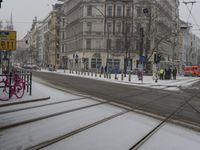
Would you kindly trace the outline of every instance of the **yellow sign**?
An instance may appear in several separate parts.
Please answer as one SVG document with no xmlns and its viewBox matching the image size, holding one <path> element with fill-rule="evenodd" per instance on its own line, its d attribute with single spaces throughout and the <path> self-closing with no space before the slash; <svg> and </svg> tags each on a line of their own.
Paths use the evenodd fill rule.
<svg viewBox="0 0 200 150">
<path fill-rule="evenodd" d="M 12 31 L 0 30 L 0 50 L 16 50 L 16 31 Z"/>
</svg>

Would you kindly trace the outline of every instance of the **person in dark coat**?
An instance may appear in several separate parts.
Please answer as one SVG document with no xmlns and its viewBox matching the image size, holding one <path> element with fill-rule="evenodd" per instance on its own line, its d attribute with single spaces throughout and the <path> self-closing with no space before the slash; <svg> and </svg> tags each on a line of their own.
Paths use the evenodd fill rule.
<svg viewBox="0 0 200 150">
<path fill-rule="evenodd" d="M 104 68 L 102 65 L 101 70 L 101 74 L 103 74 Z"/>
<path fill-rule="evenodd" d="M 170 67 L 168 71 L 168 76 L 169 76 L 168 78 L 170 81 L 171 77 L 172 71 Z"/>
<path fill-rule="evenodd" d="M 177 70 L 175 66 L 172 72 L 173 76 L 173 79 L 176 80 Z"/>
<path fill-rule="evenodd" d="M 107 64 L 105 67 L 105 73 L 107 73 Z"/>
</svg>

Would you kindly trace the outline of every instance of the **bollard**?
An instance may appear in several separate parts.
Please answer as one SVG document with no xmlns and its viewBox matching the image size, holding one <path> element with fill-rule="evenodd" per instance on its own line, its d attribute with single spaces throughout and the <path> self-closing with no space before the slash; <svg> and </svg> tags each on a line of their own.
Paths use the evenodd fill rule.
<svg viewBox="0 0 200 150">
<path fill-rule="evenodd" d="M 123 80 L 123 72 L 121 75 L 121 80 Z"/>
<path fill-rule="evenodd" d="M 83 75 L 83 71 L 81 69 L 81 75 Z"/>
<path fill-rule="evenodd" d="M 101 78 L 101 73 L 99 73 L 99 77 Z"/>
<path fill-rule="evenodd" d="M 129 77 L 128 81 L 131 81 L 131 73 L 129 73 Z"/>
<path fill-rule="evenodd" d="M 93 78 L 93 71 L 91 71 L 91 75 Z"/>
<path fill-rule="evenodd" d="M 109 73 L 109 79 L 111 79 L 111 73 Z"/>
<path fill-rule="evenodd" d="M 86 71 L 84 71 L 84 75 L 86 75 Z"/>
<path fill-rule="evenodd" d="M 97 77 L 97 72 L 95 70 L 95 77 Z"/>
<path fill-rule="evenodd" d="M 117 75 L 117 73 L 115 73 L 115 80 L 118 80 Z"/>
<path fill-rule="evenodd" d="M 90 72 L 88 71 L 87 73 L 89 77 Z"/>
</svg>

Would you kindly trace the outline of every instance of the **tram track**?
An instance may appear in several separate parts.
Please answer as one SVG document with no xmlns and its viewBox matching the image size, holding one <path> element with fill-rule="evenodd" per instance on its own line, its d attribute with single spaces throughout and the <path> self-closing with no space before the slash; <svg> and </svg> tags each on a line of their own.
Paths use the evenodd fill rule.
<svg viewBox="0 0 200 150">
<path fill-rule="evenodd" d="M 4 126 L 0 126 L 0 131 L 11 128 L 23 125 L 30 123 L 31 123 L 42 120 L 47 119 L 53 117 L 54 117 L 65 114 L 73 112 L 80 110 L 86 109 L 92 107 L 108 103 L 106 102 L 101 102 L 99 103 L 90 105 L 76 108 L 74 109 L 64 111 L 56 113 L 54 113 L 47 115 L 39 117 L 34 118 L 32 119 L 28 119 L 23 121 L 10 124 Z"/>
<path fill-rule="evenodd" d="M 161 123 L 160 123 L 154 128 L 144 136 L 135 144 L 128 150 L 136 150 L 138 149 L 146 142 L 157 132 L 167 123 L 178 113 L 182 111 L 186 105 L 188 105 L 189 102 L 192 101 L 193 98 L 197 96 L 199 92 L 197 92 L 191 96 L 186 101 L 184 96 L 183 98 L 184 100 L 182 104 L 175 110 L 169 115 L 164 119 L 163 119 Z"/>
<path fill-rule="evenodd" d="M 22 108 L 10 110 L 4 111 L 0 111 L 0 115 L 8 113 L 11 113 L 19 111 L 31 109 L 36 108 L 48 106 L 58 104 L 66 103 L 74 101 L 85 100 L 86 99 L 90 99 L 93 97 L 81 97 L 83 98 L 78 98 L 66 100 L 58 101 L 59 102 L 54 102 L 46 104 L 39 105 L 37 106 L 33 106 Z"/>
</svg>

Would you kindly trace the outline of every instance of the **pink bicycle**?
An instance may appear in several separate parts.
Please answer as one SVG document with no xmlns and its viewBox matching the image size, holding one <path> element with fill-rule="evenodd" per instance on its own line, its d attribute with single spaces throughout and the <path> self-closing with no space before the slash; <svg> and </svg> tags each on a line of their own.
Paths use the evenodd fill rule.
<svg viewBox="0 0 200 150">
<path fill-rule="evenodd" d="M 8 74 L 3 73 L 2 80 L 0 82 L 0 88 L 1 86 L 0 90 L 1 94 L 0 95 L 0 100 L 3 101 L 9 100 L 14 94 L 18 99 L 23 97 L 25 88 L 25 81 L 20 78 L 18 74 L 13 74 L 12 79 L 12 81 L 10 81 L 11 76 Z"/>
</svg>

